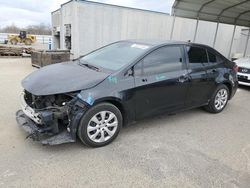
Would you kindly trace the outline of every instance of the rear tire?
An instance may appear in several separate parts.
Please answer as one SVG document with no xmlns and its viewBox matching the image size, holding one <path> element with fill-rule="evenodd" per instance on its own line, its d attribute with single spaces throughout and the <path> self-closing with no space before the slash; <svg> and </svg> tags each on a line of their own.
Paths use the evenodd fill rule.
<svg viewBox="0 0 250 188">
<path fill-rule="evenodd" d="M 82 117 L 79 125 L 77 134 L 80 139 L 85 145 L 93 147 L 101 147 L 106 145 L 110 143 L 118 136 L 120 129 L 122 126 L 123 119 L 120 110 L 115 106 L 109 103 L 100 103 L 90 108 Z"/>
<path fill-rule="evenodd" d="M 229 90 L 227 86 L 223 84 L 219 86 L 218 86 L 215 91 L 213 95 L 212 96 L 211 100 L 210 100 L 208 105 L 204 107 L 206 111 L 210 112 L 211 113 L 220 113 L 226 106 L 228 102 L 229 96 Z"/>
</svg>

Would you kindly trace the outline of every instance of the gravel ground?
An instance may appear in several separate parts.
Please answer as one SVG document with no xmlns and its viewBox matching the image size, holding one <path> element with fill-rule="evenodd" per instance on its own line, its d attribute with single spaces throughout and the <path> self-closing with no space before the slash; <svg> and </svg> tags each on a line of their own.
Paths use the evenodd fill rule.
<svg viewBox="0 0 250 188">
<path fill-rule="evenodd" d="M 0 58 L 0 105 L 2 109 L 0 115 L 0 187 L 109 187 L 206 187 L 244 187 L 249 188 L 250 180 L 250 88 L 241 87 L 234 98 L 229 103 L 227 107 L 222 113 L 215 115 L 210 114 L 200 109 L 196 109 L 180 113 L 176 115 L 155 117 L 154 119 L 144 120 L 123 129 L 117 139 L 111 144 L 105 147 L 94 149 L 83 146 L 80 142 L 55 146 L 43 146 L 30 140 L 25 139 L 26 134 L 18 128 L 15 119 L 15 113 L 19 108 L 19 94 L 21 90 L 20 81 L 29 73 L 35 70 L 31 65 L 29 58 Z"/>
</svg>

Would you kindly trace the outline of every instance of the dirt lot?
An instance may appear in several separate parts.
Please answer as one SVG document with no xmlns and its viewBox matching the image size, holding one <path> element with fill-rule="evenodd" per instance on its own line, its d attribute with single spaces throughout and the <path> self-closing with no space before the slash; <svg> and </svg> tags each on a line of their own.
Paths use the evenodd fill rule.
<svg viewBox="0 0 250 188">
<path fill-rule="evenodd" d="M 26 134 L 18 128 L 15 119 L 15 113 L 19 108 L 19 94 L 22 90 L 20 82 L 25 75 L 37 69 L 31 67 L 30 59 L 11 58 L 7 59 L 0 58 L 0 104 L 1 108 L 0 119 L 0 187 L 102 187 L 217 187 L 249 187 L 250 182 L 250 88 L 242 86 L 222 114 L 212 115 L 200 109 L 196 109 L 171 116 L 163 116 L 139 122 L 123 129 L 120 135 L 112 144 L 102 148 L 93 149 L 83 146 L 80 142 L 55 146 L 43 146 L 30 140 L 25 140 Z"/>
</svg>

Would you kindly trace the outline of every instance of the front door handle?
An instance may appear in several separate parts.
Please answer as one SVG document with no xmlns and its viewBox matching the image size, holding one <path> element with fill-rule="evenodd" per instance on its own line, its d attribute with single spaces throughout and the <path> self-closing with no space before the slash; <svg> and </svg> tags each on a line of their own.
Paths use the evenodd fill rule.
<svg viewBox="0 0 250 188">
<path fill-rule="evenodd" d="M 142 81 L 143 82 L 147 82 L 147 78 L 143 78 Z"/>
</svg>

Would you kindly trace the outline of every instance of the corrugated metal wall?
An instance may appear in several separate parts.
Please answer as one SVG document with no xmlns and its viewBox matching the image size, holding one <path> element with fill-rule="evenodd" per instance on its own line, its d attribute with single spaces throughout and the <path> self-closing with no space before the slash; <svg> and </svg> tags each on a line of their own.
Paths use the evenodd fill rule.
<svg viewBox="0 0 250 188">
<path fill-rule="evenodd" d="M 128 8 L 121 7 L 83 1 L 81 2 L 73 1 L 62 6 L 61 11 L 61 43 L 64 44 L 63 30 L 65 24 L 72 24 L 72 53 L 74 54 L 74 58 L 89 52 L 99 47 L 118 40 L 129 39 L 170 39 L 174 17 L 165 14 Z M 196 24 L 196 20 L 181 18 L 176 16 L 175 20 L 172 39 L 177 40 L 185 41 L 189 40 L 193 41 L 195 33 Z M 218 30 L 217 39 L 215 45 L 216 49 L 226 56 L 229 56 L 230 45 L 233 33 L 233 25 L 220 24 Z M 197 33 L 195 42 L 206 44 L 212 46 L 216 29 L 216 23 L 200 21 L 197 29 Z M 241 27 L 237 27 L 232 50 L 232 54 L 238 52 L 239 54 L 241 48 L 240 37 Z"/>
</svg>

